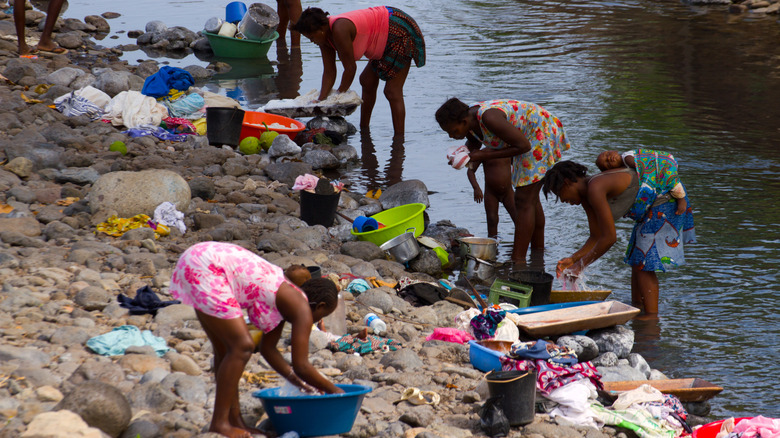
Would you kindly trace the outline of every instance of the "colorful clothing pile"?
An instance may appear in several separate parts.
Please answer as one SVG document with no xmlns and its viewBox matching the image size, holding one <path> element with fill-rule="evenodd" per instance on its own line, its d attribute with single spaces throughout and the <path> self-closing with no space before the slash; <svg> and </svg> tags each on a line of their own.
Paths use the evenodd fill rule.
<svg viewBox="0 0 780 438">
<path fill-rule="evenodd" d="M 484 314 L 480 314 L 472 318 L 470 322 L 475 339 L 479 340 L 490 339 L 494 338 L 497 329 L 499 325 L 504 319 L 506 315 L 506 312 L 502 310 L 487 309 Z"/>
<path fill-rule="evenodd" d="M 507 371 L 515 370 L 524 371 L 535 369 L 537 373 L 537 389 L 544 395 L 548 394 L 555 389 L 562 387 L 569 383 L 583 379 L 588 379 L 598 389 L 603 389 L 603 385 L 601 382 L 601 375 L 591 362 L 582 362 L 567 366 L 559 365 L 551 363 L 546 360 L 519 360 L 511 358 L 507 356 L 501 356 L 500 359 L 502 366 L 502 370 Z"/>
<path fill-rule="evenodd" d="M 376 351 L 387 352 L 396 350 L 402 344 L 392 339 L 385 339 L 378 336 L 371 335 L 367 335 L 364 340 L 359 337 L 354 335 L 345 335 L 338 339 L 328 344 L 328 348 L 335 352 L 339 352 L 365 354 Z"/>
<path fill-rule="evenodd" d="M 166 236 L 171 232 L 167 226 L 153 222 L 150 217 L 144 214 L 140 214 L 129 218 L 120 218 L 115 215 L 108 218 L 106 222 L 99 223 L 97 226 L 97 232 L 101 232 L 114 237 L 120 237 L 126 232 L 130 230 L 145 227 L 152 228 L 155 233 L 155 238 L 162 236 Z"/>
<path fill-rule="evenodd" d="M 564 348 L 553 343 L 540 339 L 540 340 L 524 343 L 517 343 L 513 344 L 508 355 L 515 359 L 547 360 L 549 362 L 561 365 L 572 365 L 578 362 L 576 354 L 572 351 Z"/>
</svg>

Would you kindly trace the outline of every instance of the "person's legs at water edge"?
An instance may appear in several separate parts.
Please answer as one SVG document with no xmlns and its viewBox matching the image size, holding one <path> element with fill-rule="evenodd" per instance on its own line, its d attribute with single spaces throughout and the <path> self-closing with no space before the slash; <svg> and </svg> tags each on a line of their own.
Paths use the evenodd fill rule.
<svg viewBox="0 0 780 438">
<path fill-rule="evenodd" d="M 289 24 L 297 22 L 302 12 L 302 8 L 300 0 L 277 0 L 277 11 L 279 18 L 279 24 L 276 31 L 279 33 L 279 45 L 286 45 L 286 34 Z M 290 30 L 291 48 L 295 48 L 300 47 L 300 33 L 295 31 Z"/>
<path fill-rule="evenodd" d="M 64 0 L 50 0 L 47 10 L 47 15 L 43 31 L 39 42 L 37 46 L 37 50 L 56 53 L 66 53 L 68 49 L 61 48 L 53 41 L 51 37 L 57 20 L 63 5 Z"/>
<path fill-rule="evenodd" d="M 537 182 L 532 184 L 515 188 L 515 206 L 517 213 L 517 223 L 515 229 L 515 233 L 512 260 L 516 263 L 525 263 L 529 245 L 533 242 L 533 248 L 537 249 L 540 243 L 542 248 L 544 245 L 543 229 L 537 230 L 536 222 L 538 209 L 543 217 L 543 212 L 539 198 L 539 193 L 541 186 L 541 182 Z"/>
<path fill-rule="evenodd" d="M 372 111 L 376 101 L 377 91 L 380 79 L 369 63 L 364 69 L 359 78 L 362 89 L 362 98 L 360 124 L 361 130 L 369 128 Z"/>
<path fill-rule="evenodd" d="M 638 266 L 632 266 L 632 302 L 636 304 L 636 300 L 639 300 L 640 308 L 648 315 L 653 315 L 658 313 L 659 301 L 659 285 L 657 276 L 654 271 L 644 271 Z"/>
<path fill-rule="evenodd" d="M 384 94 L 390 104 L 391 114 L 394 131 L 394 139 L 399 139 L 404 137 L 405 129 L 405 105 L 403 92 L 403 88 L 410 69 L 410 64 L 403 69 L 397 72 L 397 74 L 387 81 L 384 90 Z"/>
<path fill-rule="evenodd" d="M 258 430 L 247 426 L 242 419 L 240 412 L 238 386 L 240 378 L 255 348 L 254 343 L 242 318 L 235 318 L 226 320 L 211 316 L 196 310 L 197 317 L 212 344 L 214 351 L 214 369 L 216 384 L 216 391 L 213 416 L 209 430 L 231 437 L 249 438 L 251 434 L 262 433 Z"/>
</svg>

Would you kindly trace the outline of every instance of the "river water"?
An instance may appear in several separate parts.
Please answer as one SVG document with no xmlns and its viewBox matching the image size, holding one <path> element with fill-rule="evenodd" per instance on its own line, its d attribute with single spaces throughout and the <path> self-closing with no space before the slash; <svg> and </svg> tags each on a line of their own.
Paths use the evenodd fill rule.
<svg viewBox="0 0 780 438">
<path fill-rule="evenodd" d="M 639 2 L 626 0 L 549 2 L 516 1 L 420 0 L 393 3 L 416 18 L 426 37 L 427 66 L 412 69 L 405 87 L 407 111 L 405 143 L 393 145 L 389 107 L 380 93 L 369 134 L 349 139 L 362 155 L 362 163 L 345 174 L 357 192 L 408 179 L 422 179 L 431 192 L 429 214 L 433 221 L 448 219 L 478 235 L 487 234 L 483 207 L 474 203 L 465 173 L 446 166 L 444 148 L 456 144 L 435 124 L 434 111 L 450 96 L 472 101 L 496 98 L 515 98 L 539 103 L 561 119 L 574 147 L 563 156 L 585 164 L 595 171 L 594 157 L 603 149 L 627 150 L 642 146 L 671 151 L 677 158 L 694 207 L 698 243 L 686 250 L 687 266 L 660 276 L 660 319 L 630 322 L 637 335 L 635 350 L 671 378 L 700 377 L 725 388 L 712 402 L 712 417 L 765 415 L 780 417 L 780 394 L 775 384 L 780 373 L 780 319 L 776 316 L 780 251 L 780 75 L 780 25 L 775 18 L 730 15 L 724 6 L 697 7 L 670 0 Z M 299 57 L 272 48 L 268 62 L 246 63 L 206 85 L 210 89 L 236 98 L 248 109 L 256 109 L 271 99 L 294 97 L 319 87 L 322 66 L 317 47 L 304 39 Z M 226 2 L 183 0 L 175 1 L 138 0 L 111 4 L 110 10 L 123 15 L 110 21 L 112 33 L 100 43 L 109 46 L 131 43 L 124 33 L 155 19 L 199 31 L 210 16 L 223 16 Z M 543 200 L 547 219 L 544 265 L 552 273 L 557 260 L 576 250 L 587 238 L 587 222 L 581 208 Z M 618 243 L 603 258 L 585 271 L 589 288 L 613 290 L 611 298 L 630 303 L 630 269 L 621 262 L 632 224 L 625 219 L 618 224 Z M 72 3 L 62 15 L 78 18 L 107 11 L 104 3 L 94 0 Z M 332 14 L 374 5 L 365 1 L 323 0 L 316 4 Z M 502 210 L 499 230 L 502 240 L 511 241 L 513 230 L 508 216 Z M 191 55 L 181 59 L 160 59 L 173 66 L 208 65 Z M 123 57 L 132 63 L 149 58 L 143 51 L 125 53 Z M 507 259 L 512 248 L 502 243 L 500 258 Z M 357 113 L 347 118 L 357 126 Z"/>
</svg>

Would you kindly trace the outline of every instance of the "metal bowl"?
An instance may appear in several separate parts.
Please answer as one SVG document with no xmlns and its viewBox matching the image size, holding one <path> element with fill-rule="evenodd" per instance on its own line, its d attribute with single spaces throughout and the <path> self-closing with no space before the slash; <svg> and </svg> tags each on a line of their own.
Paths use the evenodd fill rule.
<svg viewBox="0 0 780 438">
<path fill-rule="evenodd" d="M 467 237 L 458 239 L 460 243 L 460 256 L 462 257 L 471 256 L 481 260 L 492 261 L 496 260 L 498 251 L 498 243 L 497 239 L 477 237 Z"/>
<path fill-rule="evenodd" d="M 393 238 L 382 244 L 380 248 L 387 253 L 389 259 L 396 261 L 400 263 L 405 263 L 414 258 L 419 254 L 419 246 L 413 232 L 408 231 Z"/>
</svg>

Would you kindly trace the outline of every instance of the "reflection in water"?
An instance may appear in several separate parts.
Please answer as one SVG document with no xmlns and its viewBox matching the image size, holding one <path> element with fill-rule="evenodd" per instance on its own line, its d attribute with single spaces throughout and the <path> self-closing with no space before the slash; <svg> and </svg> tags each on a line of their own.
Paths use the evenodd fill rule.
<svg viewBox="0 0 780 438">
<path fill-rule="evenodd" d="M 273 79 L 274 69 L 268 58 L 258 59 L 221 58 L 213 57 L 210 62 L 223 62 L 232 66 L 229 71 L 217 74 L 213 77 L 213 81 L 220 88 L 225 90 L 226 95 L 247 106 L 258 106 L 268 101 L 270 96 L 275 93 L 276 87 Z"/>
<path fill-rule="evenodd" d="M 288 54 L 286 47 L 282 45 L 277 45 L 277 52 L 278 72 L 275 78 L 275 82 L 278 93 L 277 99 L 293 99 L 299 96 L 300 84 L 302 80 L 303 70 L 302 56 L 300 47 L 295 48 L 291 48 Z"/>
<path fill-rule="evenodd" d="M 402 181 L 404 160 L 405 158 L 405 148 L 403 139 L 393 139 L 390 152 L 390 157 L 385 168 L 385 179 L 380 179 L 378 160 L 376 154 L 376 149 L 369 130 L 364 128 L 361 132 L 362 172 L 365 179 L 365 185 L 368 190 L 388 187 Z"/>
<path fill-rule="evenodd" d="M 634 318 L 631 322 L 631 327 L 635 334 L 634 344 L 632 352 L 642 355 L 650 364 L 656 363 L 661 353 L 659 347 L 659 343 L 661 336 L 661 332 L 660 321 L 658 315 L 644 315 L 644 314 Z"/>
</svg>

